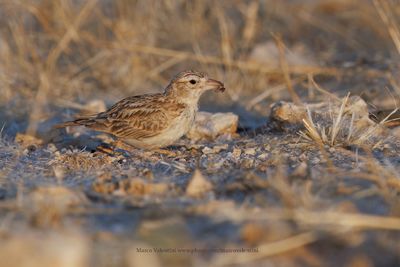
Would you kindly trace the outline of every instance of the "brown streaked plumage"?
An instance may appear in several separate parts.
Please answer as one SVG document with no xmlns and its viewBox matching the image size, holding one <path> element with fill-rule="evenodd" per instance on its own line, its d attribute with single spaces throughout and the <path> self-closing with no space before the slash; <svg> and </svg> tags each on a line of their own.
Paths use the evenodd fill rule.
<svg viewBox="0 0 400 267">
<path fill-rule="evenodd" d="M 113 135 L 118 139 L 128 144 L 136 147 L 149 149 L 164 147 L 170 145 L 189 131 L 194 121 L 195 115 L 198 109 L 198 101 L 203 92 L 212 89 L 222 91 L 226 90 L 221 82 L 208 78 L 207 74 L 194 71 L 184 71 L 175 76 L 166 88 L 164 93 L 151 94 L 132 96 L 119 101 L 106 111 L 94 115 L 81 117 L 73 121 L 66 122 L 55 126 L 59 128 L 70 126 L 85 126 L 94 130 L 108 133 Z"/>
</svg>

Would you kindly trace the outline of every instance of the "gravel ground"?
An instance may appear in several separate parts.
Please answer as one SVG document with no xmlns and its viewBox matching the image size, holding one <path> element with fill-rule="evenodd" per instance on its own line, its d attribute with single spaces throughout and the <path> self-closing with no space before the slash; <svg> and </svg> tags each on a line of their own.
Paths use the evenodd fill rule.
<svg viewBox="0 0 400 267">
<path fill-rule="evenodd" d="M 30 267 L 219 266 L 400 266 L 400 175 L 400 141 L 398 101 L 400 92 L 399 59 L 399 9 L 394 0 L 317 1 L 298 0 L 222 1 L 195 0 L 191 1 L 124 0 L 70 1 L 6 1 L 0 4 L 0 266 Z M 185 69 L 194 69 L 207 72 L 213 78 L 223 81 L 227 89 L 224 94 L 205 94 L 200 103 L 201 114 L 193 133 L 162 151 L 110 149 L 113 139 L 109 136 L 79 128 L 54 131 L 53 126 L 77 115 L 98 112 L 127 96 L 161 91 L 175 74 Z"/>
</svg>

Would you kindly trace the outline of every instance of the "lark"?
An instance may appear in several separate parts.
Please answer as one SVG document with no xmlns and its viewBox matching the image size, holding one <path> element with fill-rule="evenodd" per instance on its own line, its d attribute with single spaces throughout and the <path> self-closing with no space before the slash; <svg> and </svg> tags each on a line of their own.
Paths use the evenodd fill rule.
<svg viewBox="0 0 400 267">
<path fill-rule="evenodd" d="M 147 149 L 154 149 L 163 148 L 171 145 L 188 132 L 193 125 L 198 108 L 198 103 L 200 98 L 203 93 L 209 90 L 214 90 L 223 92 L 225 88 L 222 82 L 209 78 L 207 74 L 200 72 L 188 70 L 180 73 L 173 78 L 163 93 L 147 94 L 128 97 L 118 102 L 106 111 L 92 115 L 80 117 L 74 120 L 63 123 L 55 126 L 59 128 L 70 126 L 85 126 L 93 130 L 107 133 L 112 135 L 125 144 L 138 148 Z"/>
</svg>

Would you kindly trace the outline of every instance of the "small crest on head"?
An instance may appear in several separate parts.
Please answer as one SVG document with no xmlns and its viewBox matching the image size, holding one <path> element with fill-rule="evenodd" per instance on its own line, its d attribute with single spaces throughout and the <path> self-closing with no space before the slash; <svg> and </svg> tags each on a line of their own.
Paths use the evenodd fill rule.
<svg viewBox="0 0 400 267">
<path fill-rule="evenodd" d="M 186 70 L 177 74 L 172 80 L 173 82 L 183 78 L 185 78 L 189 77 L 193 75 L 197 76 L 201 78 L 205 78 L 208 75 L 202 72 L 191 70 Z"/>
</svg>

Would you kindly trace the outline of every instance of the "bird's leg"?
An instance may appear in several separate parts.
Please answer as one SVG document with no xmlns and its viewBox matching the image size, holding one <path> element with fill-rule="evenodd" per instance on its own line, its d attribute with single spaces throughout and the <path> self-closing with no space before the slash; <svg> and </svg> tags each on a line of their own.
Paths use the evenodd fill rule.
<svg viewBox="0 0 400 267">
<path fill-rule="evenodd" d="M 103 144 L 98 145 L 96 148 L 97 151 L 110 155 L 115 155 L 115 148 L 113 146 L 106 143 L 101 143 Z"/>
<path fill-rule="evenodd" d="M 151 156 L 157 153 L 160 154 L 172 157 L 176 157 L 177 155 L 177 153 L 173 151 L 166 149 L 156 148 L 151 150 L 145 151 L 142 150 L 134 147 L 122 141 L 117 140 L 114 145 L 119 148 L 127 151 L 132 154 L 138 155 L 137 154 L 139 153 L 142 157 L 146 158 Z"/>
<path fill-rule="evenodd" d="M 117 150 L 122 150 L 127 152 L 132 155 L 138 156 L 144 159 L 150 160 L 152 155 L 153 156 L 157 156 L 155 155 L 158 154 L 164 155 L 170 157 L 176 157 L 179 155 L 175 152 L 167 149 L 161 149 L 159 148 L 146 151 L 144 151 L 128 144 L 120 140 L 116 140 L 109 145 L 105 144 L 103 144 L 97 147 L 97 150 L 109 154 L 109 155 L 118 156 L 122 154 L 124 154 Z"/>
<path fill-rule="evenodd" d="M 119 156 L 124 155 L 123 151 L 126 151 L 132 154 L 134 152 L 135 148 L 124 143 L 118 140 L 115 141 L 110 143 L 111 144 L 104 143 L 96 147 L 97 150 L 101 152 L 105 153 L 111 156 Z"/>
<path fill-rule="evenodd" d="M 138 157 L 144 160 L 154 161 L 155 159 L 156 158 L 152 157 L 157 150 L 143 151 L 143 150 L 130 145 L 120 140 L 118 140 L 113 143 L 113 144 L 115 147 L 123 150 L 126 151 L 132 156 Z"/>
<path fill-rule="evenodd" d="M 117 139 L 117 140 L 112 143 L 115 148 L 121 149 L 126 151 L 130 153 L 138 152 L 137 151 L 138 149 L 130 145 L 129 145 L 122 141 Z"/>
<path fill-rule="evenodd" d="M 152 150 L 153 153 L 157 153 L 167 156 L 171 157 L 175 157 L 179 155 L 175 152 L 167 149 L 161 149 L 159 148 L 157 149 Z"/>
</svg>

